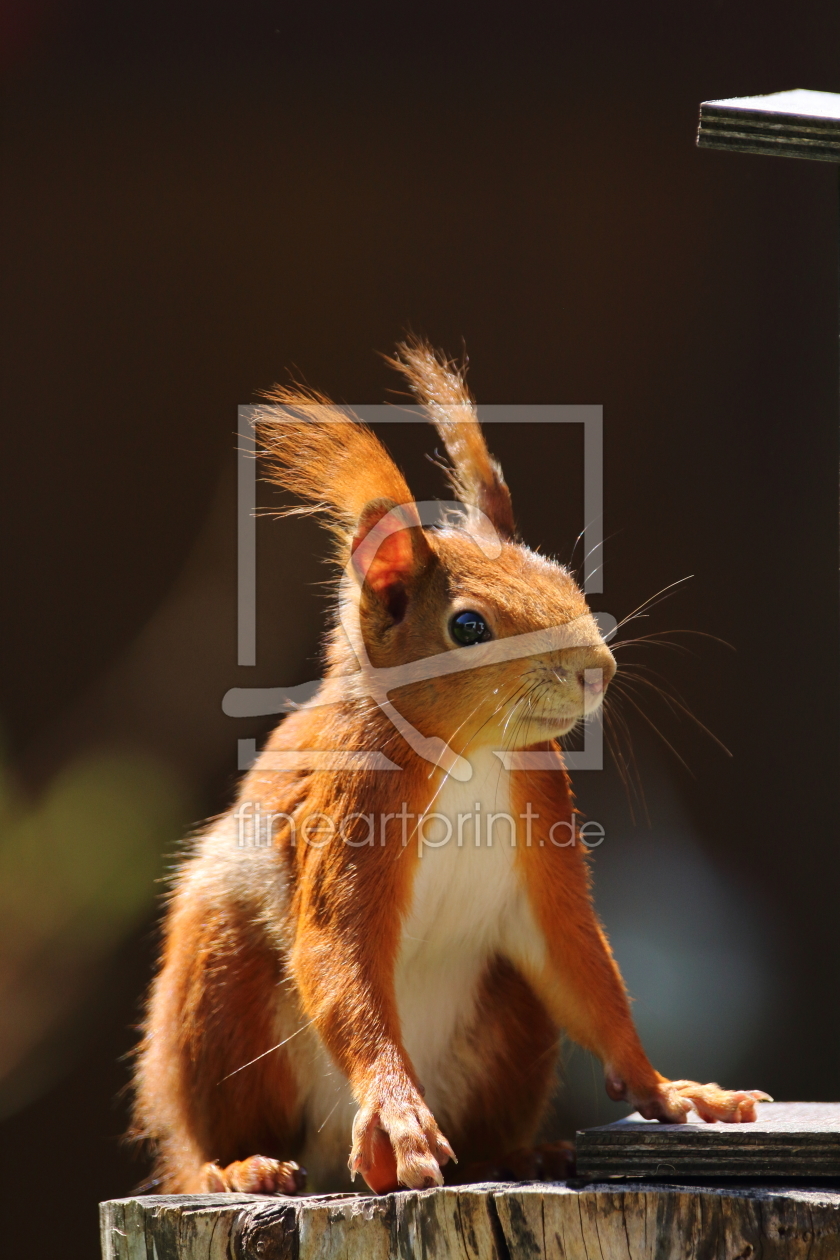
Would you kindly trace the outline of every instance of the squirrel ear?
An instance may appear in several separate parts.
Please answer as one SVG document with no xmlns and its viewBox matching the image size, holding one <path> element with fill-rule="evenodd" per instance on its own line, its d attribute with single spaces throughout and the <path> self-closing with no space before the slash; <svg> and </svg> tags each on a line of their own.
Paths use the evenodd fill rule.
<svg viewBox="0 0 840 1260">
<path fill-rule="evenodd" d="M 432 554 L 422 529 L 414 502 L 398 505 L 387 498 L 368 503 L 360 515 L 351 543 L 351 563 L 359 584 L 365 586 L 384 604 L 394 621 L 401 621 L 407 608 L 409 587 L 425 568 Z"/>
<path fill-rule="evenodd" d="M 444 442 L 451 463 L 448 479 L 458 499 L 485 514 L 500 533 L 508 537 L 515 536 L 515 525 L 510 495 L 498 462 L 490 455 L 478 418 L 477 409 L 465 383 L 465 368 L 459 368 L 421 339 L 410 338 L 397 346 L 397 358 L 385 360 L 404 374 L 415 396 L 424 407 Z"/>
</svg>

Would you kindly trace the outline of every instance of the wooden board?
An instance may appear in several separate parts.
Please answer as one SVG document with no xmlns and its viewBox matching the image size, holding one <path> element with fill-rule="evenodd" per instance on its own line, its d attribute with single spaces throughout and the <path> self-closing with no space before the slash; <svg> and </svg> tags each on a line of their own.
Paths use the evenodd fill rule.
<svg viewBox="0 0 840 1260">
<path fill-rule="evenodd" d="M 734 98 L 701 103 L 697 146 L 733 151 L 840 162 L 840 94 L 796 89 L 761 96 Z"/>
<path fill-rule="evenodd" d="M 790 1179 L 840 1178 L 840 1104 L 812 1103 L 762 1103 L 755 1124 L 694 1123 L 668 1125 L 642 1119 L 637 1113 L 617 1123 L 585 1130 L 577 1134 L 577 1170 L 581 1177 L 722 1177 Z"/>
<path fill-rule="evenodd" d="M 297 1198 L 221 1195 L 130 1198 L 101 1204 L 103 1260 L 591 1260 L 797 1260 L 837 1260 L 840 1255 L 840 1191 L 789 1188 L 715 1189 L 659 1185 L 570 1187 L 565 1185 L 490 1185 L 400 1193 L 379 1198 L 341 1195 Z"/>
</svg>

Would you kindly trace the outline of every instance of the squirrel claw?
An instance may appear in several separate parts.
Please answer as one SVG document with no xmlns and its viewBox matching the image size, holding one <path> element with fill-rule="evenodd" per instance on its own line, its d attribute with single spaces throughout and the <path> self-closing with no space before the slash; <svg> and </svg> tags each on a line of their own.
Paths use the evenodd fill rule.
<svg viewBox="0 0 840 1260">
<path fill-rule="evenodd" d="M 363 1106 L 356 1116 L 353 1127 L 353 1145 L 350 1161 L 351 1172 L 360 1171 L 368 1185 L 375 1193 L 387 1193 L 401 1186 L 412 1189 L 420 1189 L 443 1184 L 441 1166 L 456 1158 L 452 1147 L 439 1130 L 432 1116 L 419 1096 L 414 1104 L 396 1106 L 388 1101 L 377 1107 Z"/>
<path fill-rule="evenodd" d="M 756 1103 L 772 1101 L 771 1097 L 762 1090 L 736 1091 L 725 1090 L 715 1083 L 703 1084 L 688 1080 L 660 1080 L 652 1094 L 631 1099 L 645 1119 L 655 1119 L 665 1123 L 685 1123 L 692 1108 L 704 1122 L 749 1123 L 756 1121 Z"/>
<path fill-rule="evenodd" d="M 255 1155 L 244 1160 L 232 1163 L 223 1168 L 214 1163 L 206 1163 L 201 1170 L 202 1189 L 206 1193 L 236 1192 L 269 1195 L 277 1194 L 294 1195 L 302 1192 L 306 1185 L 306 1171 L 293 1161 L 281 1161 L 263 1156 Z"/>
</svg>

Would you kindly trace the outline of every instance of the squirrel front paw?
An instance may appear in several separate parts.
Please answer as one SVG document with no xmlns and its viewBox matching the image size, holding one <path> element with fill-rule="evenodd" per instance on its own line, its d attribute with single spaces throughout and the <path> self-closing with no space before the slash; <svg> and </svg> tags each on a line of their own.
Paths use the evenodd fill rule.
<svg viewBox="0 0 840 1260">
<path fill-rule="evenodd" d="M 431 1113 L 418 1094 L 412 1099 L 395 1101 L 385 1098 L 362 1105 L 353 1122 L 353 1143 L 349 1163 L 352 1176 L 359 1171 L 374 1193 L 387 1193 L 399 1187 L 420 1189 L 443 1184 L 441 1169 L 450 1159 L 456 1159 L 450 1144 L 440 1131 Z"/>
<path fill-rule="evenodd" d="M 760 1090 L 742 1091 L 724 1090 L 715 1083 L 703 1084 L 688 1080 L 671 1081 L 661 1077 L 651 1086 L 637 1090 L 631 1088 L 616 1074 L 608 1074 L 606 1082 L 607 1093 L 614 1101 L 627 1100 L 647 1119 L 654 1119 L 666 1123 L 684 1123 L 690 1111 L 694 1109 L 703 1121 L 710 1122 L 744 1123 L 756 1121 L 756 1102 L 773 1102 L 770 1095 Z"/>
</svg>

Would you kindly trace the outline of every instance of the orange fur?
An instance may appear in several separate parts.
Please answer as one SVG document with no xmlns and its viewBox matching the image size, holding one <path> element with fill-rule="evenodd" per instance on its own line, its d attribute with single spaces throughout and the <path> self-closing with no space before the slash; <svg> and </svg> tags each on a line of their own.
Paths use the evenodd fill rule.
<svg viewBox="0 0 840 1260">
<path fill-rule="evenodd" d="M 388 361 L 404 373 L 415 395 L 424 406 L 443 440 L 452 464 L 448 478 L 457 499 L 484 512 L 503 535 L 513 537 L 515 528 L 511 498 L 499 464 L 490 455 L 479 423 L 477 410 L 466 386 L 464 373 L 422 341 L 412 338 L 399 345 L 396 359 Z"/>
<path fill-rule="evenodd" d="M 549 949 L 545 969 L 529 977 L 558 1023 L 571 1038 L 598 1056 L 608 1069 L 625 1080 L 629 1096 L 638 1106 L 654 1093 L 660 1078 L 647 1061 L 633 1023 L 620 973 L 592 905 L 588 867 L 580 846 L 562 847 L 551 840 L 547 820 L 572 820 L 572 799 L 567 776 L 558 772 L 519 771 L 514 774 L 516 812 L 530 804 L 532 812 L 541 816 L 532 829 L 530 845 L 520 845 L 517 855 L 521 871 Z M 564 841 L 568 832 L 555 833 Z"/>
<path fill-rule="evenodd" d="M 269 405 L 258 409 L 256 428 L 264 446 L 263 457 L 270 479 L 310 503 L 310 511 L 320 512 L 325 522 L 343 538 L 349 537 L 366 507 L 376 500 L 388 500 L 396 504 L 414 504 L 405 480 L 375 435 L 315 391 L 276 386 L 267 396 Z"/>
<path fill-rule="evenodd" d="M 321 1189 L 341 1188 L 349 1161 L 375 1191 L 437 1183 L 454 1152 L 473 1162 L 499 1161 L 512 1151 L 523 1168 L 550 1089 L 559 1031 L 564 1029 L 604 1061 L 608 1091 L 662 1119 L 681 1120 L 692 1105 L 706 1118 L 750 1119 L 760 1095 L 662 1078 L 648 1062 L 634 1028 L 620 975 L 592 908 L 586 867 L 578 847 L 558 848 L 551 840 L 551 824 L 572 819 L 572 798 L 565 772 L 501 770 L 493 749 L 557 750 L 555 738 L 598 704 L 616 666 L 569 572 L 513 541 L 513 518 L 502 474 L 488 453 L 462 375 L 420 342 L 400 347 L 402 368 L 440 430 L 453 463 L 452 484 L 468 510 L 460 523 L 424 530 L 405 481 L 373 434 L 313 393 L 277 390 L 258 423 L 272 477 L 325 514 L 346 572 L 339 589 L 338 620 L 328 640 L 328 675 L 317 698 L 279 723 L 228 812 L 207 830 L 183 865 L 172 892 L 159 973 L 153 983 L 137 1065 L 135 1129 L 155 1146 L 162 1189 L 171 1191 L 296 1189 L 303 1160 Z M 455 648 L 450 620 L 466 609 L 484 618 L 495 641 L 561 626 L 566 643 L 510 658 L 473 646 L 463 672 L 399 680 L 389 695 L 404 724 L 399 730 L 369 685 L 373 671 L 440 658 Z M 473 769 L 475 788 L 492 810 L 501 792 L 509 802 L 511 835 L 495 843 L 459 839 L 447 850 L 426 843 L 425 828 L 438 809 L 449 823 L 473 790 L 419 752 L 423 739 L 438 739 Z M 301 750 L 377 752 L 398 770 L 311 768 Z M 470 511 L 486 514 L 502 536 L 499 554 L 489 561 L 470 531 Z M 298 769 L 277 771 L 271 759 L 292 751 L 304 757 Z M 529 833 L 517 821 L 527 809 L 539 821 Z M 407 723 L 421 744 L 406 742 Z"/>
</svg>

